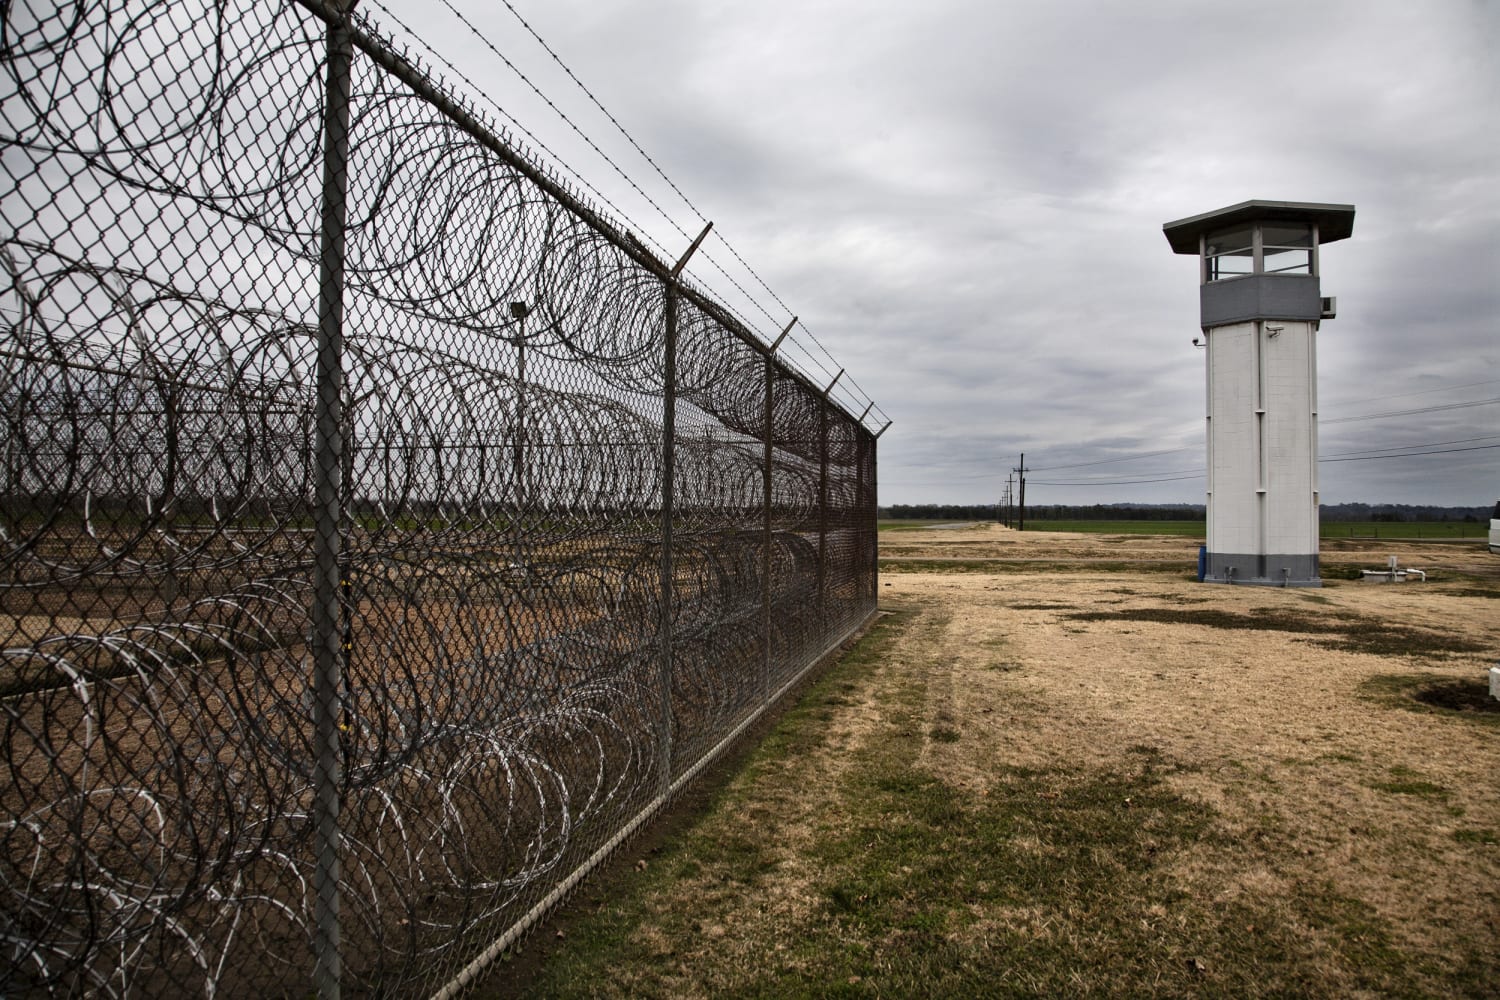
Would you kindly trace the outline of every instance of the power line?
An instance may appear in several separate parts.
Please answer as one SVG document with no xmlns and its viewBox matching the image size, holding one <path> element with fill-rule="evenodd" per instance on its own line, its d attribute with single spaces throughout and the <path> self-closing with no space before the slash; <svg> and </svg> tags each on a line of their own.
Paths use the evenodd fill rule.
<svg viewBox="0 0 1500 1000">
<path fill-rule="evenodd" d="M 936 482 L 948 483 L 957 482 L 975 482 L 991 479 L 998 479 L 1008 475 L 1008 472 L 997 472 L 955 477 Z M 1074 465 L 1066 465 L 1043 467 L 1028 466 L 1027 471 L 1054 471 L 1094 465 L 1107 464 L 1116 461 L 1125 461 L 1131 459 L 1112 459 L 1097 462 L 1081 463 Z M 1179 448 L 1133 456 L 1135 458 L 1152 457 L 1186 451 L 1195 450 L 1190 448 Z M 1177 471 L 1165 473 L 1141 473 L 1141 475 L 1176 475 Z M 913 484 L 908 480 L 905 484 Z"/>
<path fill-rule="evenodd" d="M 1388 416 L 1408 415 L 1464 408 L 1500 402 L 1500 397 L 1460 403 L 1446 404 L 1375 414 L 1319 419 L 1320 426 Z M 1036 468 L 1036 471 L 1054 471 L 1133 461 L 1195 450 L 1191 447 L 1178 448 L 1144 452 L 1104 459 Z M 1500 380 L 1484 380 L 1475 382 L 1444 386 L 1405 393 L 1387 394 L 1367 400 L 1357 400 L 1353 403 L 1456 390 L 1495 384 L 1500 384 Z M 996 474 L 977 478 L 999 478 Z M 1411 447 L 1427 447 L 1426 444 Z M 1440 442 L 1445 443 L 1466 443 L 1462 442 Z"/>
<path fill-rule="evenodd" d="M 1428 389 L 1417 390 L 1401 393 L 1389 393 L 1378 396 L 1359 399 L 1345 400 L 1334 405 L 1341 406 L 1356 405 L 1367 402 L 1376 402 L 1413 396 L 1452 391 L 1489 385 L 1500 384 L 1500 379 L 1493 379 L 1461 384 L 1440 386 Z"/>
<path fill-rule="evenodd" d="M 1428 450 L 1397 454 L 1389 454 L 1353 455 L 1342 457 L 1336 457 L 1319 460 L 1320 464 L 1324 462 L 1342 462 L 1417 457 L 1433 455 L 1485 450 L 1500 448 L 1500 444 L 1492 444 L 1453 448 Z"/>
<path fill-rule="evenodd" d="M 1415 449 L 1436 448 L 1460 444 L 1471 444 L 1477 441 L 1486 441 L 1500 438 L 1500 435 L 1484 435 L 1476 437 L 1437 442 L 1432 442 L 1359 450 L 1323 456 L 1324 460 L 1361 455 L 1371 455 L 1382 452 L 1400 452 Z"/>
<path fill-rule="evenodd" d="M 1195 449 L 1188 447 L 1142 453 L 1121 457 L 1078 463 L 1036 468 L 1036 471 L 1052 471 L 1109 464 L 1120 462 L 1133 461 L 1146 458 L 1178 453 Z"/>
<path fill-rule="evenodd" d="M 1341 462 L 1396 459 L 1499 449 L 1500 444 L 1451 447 L 1408 446 L 1403 448 L 1377 449 L 1370 453 L 1356 452 L 1318 458 L 1319 464 Z M 1115 480 L 1093 480 L 1062 482 L 1030 480 L 1037 485 L 1080 487 L 1128 485 L 1186 480 L 1203 478 L 1207 473 L 1199 472 L 1195 474 L 1174 475 L 1161 478 L 1138 478 Z M 1488 440 L 1494 436 L 1488 436 L 1469 440 Z"/>
<path fill-rule="evenodd" d="M 1409 415 L 1466 408 L 1500 402 L 1500 397 L 1487 399 L 1380 413 L 1319 420 L 1319 426 L 1383 417 Z M 1054 471 L 1133 461 L 1193 450 L 1189 447 L 1145 452 L 1124 456 L 1085 462 L 1043 467 L 1037 467 L 1037 471 Z M 1486 438 L 1477 438 L 1445 443 L 1462 443 L 1472 440 L 1482 440 Z M 1491 384 L 1487 382 L 1477 382 L 1469 386 Z M 1426 392 L 1439 390 L 1422 390 Z M 1419 445 L 1414 447 L 1427 447 Z"/>
<path fill-rule="evenodd" d="M 503 0 L 505 6 L 516 19 L 567 75 L 627 140 L 630 144 L 694 213 L 699 220 L 706 223 L 706 219 L 693 203 L 614 116 L 582 82 L 550 46 L 516 10 L 509 0 Z M 446 6 L 468 24 L 467 20 L 455 10 L 449 0 L 442 0 Z"/>
<path fill-rule="evenodd" d="M 1185 481 L 1204 478 L 1207 472 L 1198 472 L 1193 474 L 1154 478 L 1144 478 L 1107 481 L 1065 482 L 1033 480 L 1028 480 L 1036 485 L 1064 487 L 1088 487 L 1134 485 L 1165 482 Z"/>
<path fill-rule="evenodd" d="M 1500 448 L 1500 444 L 1473 445 L 1474 442 L 1492 441 L 1500 435 L 1484 435 L 1476 437 L 1355 451 L 1319 457 L 1319 463 L 1407 458 Z M 1207 473 L 1197 470 L 1175 470 L 1170 472 L 1143 473 L 1136 477 L 1116 479 L 1087 479 L 1068 481 L 1046 481 L 1027 478 L 1033 485 L 1079 487 L 1114 486 L 1190 480 L 1204 477 Z M 940 480 L 890 480 L 889 485 L 915 486 L 922 485 L 949 485 L 959 482 L 972 482 L 1011 476 L 1011 472 L 965 477 L 953 477 Z M 1110 463 L 1116 459 L 1090 463 L 1079 463 L 1074 466 L 1047 466 L 1046 471 Z M 1168 454 L 1192 449 L 1172 449 L 1150 455 Z M 1028 467 L 1028 471 L 1043 471 L 1035 467 Z M 1448 447 L 1461 444 L 1466 447 Z"/>
<path fill-rule="evenodd" d="M 686 239 L 691 240 L 691 235 L 681 228 L 661 206 L 653 199 L 606 153 L 528 77 L 509 59 L 461 12 L 448 0 L 441 0 L 444 6 L 492 53 L 498 58 L 520 79 L 570 128 L 675 229 Z"/>
<path fill-rule="evenodd" d="M 1468 408 L 1496 403 L 1500 403 L 1500 396 L 1491 398 L 1459 403 L 1433 405 L 1432 406 L 1328 419 L 1320 419 L 1319 426 L 1370 419 L 1411 415 Z"/>
<path fill-rule="evenodd" d="M 1120 481 L 1118 477 L 1124 476 L 1129 479 L 1144 479 L 1148 477 L 1158 477 L 1183 476 L 1201 473 L 1202 466 L 1197 466 L 1193 468 L 1176 470 L 1164 470 L 1134 473 L 1105 473 L 1075 477 L 1079 483 L 1096 482 L 1107 484 Z"/>
</svg>

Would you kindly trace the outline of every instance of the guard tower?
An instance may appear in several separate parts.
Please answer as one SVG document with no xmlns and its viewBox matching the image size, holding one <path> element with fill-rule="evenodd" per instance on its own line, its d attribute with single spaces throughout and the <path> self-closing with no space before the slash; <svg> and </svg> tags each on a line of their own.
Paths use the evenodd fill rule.
<svg viewBox="0 0 1500 1000">
<path fill-rule="evenodd" d="M 1253 200 L 1163 225 L 1173 252 L 1198 255 L 1200 263 L 1200 310 L 1207 360 L 1207 547 L 1204 580 L 1212 582 L 1288 586 L 1320 586 L 1315 333 L 1321 321 L 1335 316 L 1335 300 L 1320 295 L 1319 246 L 1351 236 L 1354 206 Z"/>
</svg>

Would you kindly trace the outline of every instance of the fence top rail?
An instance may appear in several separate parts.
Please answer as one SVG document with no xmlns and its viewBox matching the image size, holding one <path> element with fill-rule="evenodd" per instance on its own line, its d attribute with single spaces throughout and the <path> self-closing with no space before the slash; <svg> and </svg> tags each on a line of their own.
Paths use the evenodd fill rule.
<svg viewBox="0 0 1500 1000">
<path fill-rule="evenodd" d="M 294 0 L 299 5 L 328 24 L 347 24 L 352 42 L 364 54 L 396 78 L 508 166 L 517 171 L 645 269 L 663 281 L 812 394 L 835 408 L 851 423 L 870 433 L 860 418 L 836 399 L 827 396 L 813 380 L 781 359 L 773 346 L 765 343 L 709 295 L 692 285 L 633 236 L 553 177 L 545 169 L 520 153 L 481 117 L 432 80 L 425 70 L 395 50 L 363 15 L 348 16 L 354 5 L 347 0 Z"/>
</svg>

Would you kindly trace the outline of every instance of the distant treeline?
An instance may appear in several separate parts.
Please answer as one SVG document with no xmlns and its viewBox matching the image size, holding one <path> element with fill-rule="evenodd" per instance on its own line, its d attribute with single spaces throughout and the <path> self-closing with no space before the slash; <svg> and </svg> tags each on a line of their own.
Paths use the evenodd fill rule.
<svg viewBox="0 0 1500 1000">
<path fill-rule="evenodd" d="M 1423 523 L 1456 521 L 1470 523 L 1487 521 L 1491 514 L 1490 506 L 1450 507 L 1423 505 L 1345 503 L 1321 506 L 1320 519 L 1329 522 L 1354 522 Z M 1069 520 L 1206 520 L 1206 508 L 1202 505 L 1185 504 L 1171 505 L 1130 504 L 1077 506 L 1053 505 L 1028 505 L 1024 514 L 1028 521 Z M 948 520 L 997 520 L 1003 517 L 1013 519 L 1018 512 L 996 505 L 913 504 L 879 507 L 879 517 L 889 519 Z"/>
<path fill-rule="evenodd" d="M 1333 522 L 1386 522 L 1395 523 L 1459 521 L 1467 523 L 1488 522 L 1492 511 L 1492 506 L 1450 507 L 1423 505 L 1346 503 L 1321 506 L 1320 515 L 1322 520 Z"/>
</svg>

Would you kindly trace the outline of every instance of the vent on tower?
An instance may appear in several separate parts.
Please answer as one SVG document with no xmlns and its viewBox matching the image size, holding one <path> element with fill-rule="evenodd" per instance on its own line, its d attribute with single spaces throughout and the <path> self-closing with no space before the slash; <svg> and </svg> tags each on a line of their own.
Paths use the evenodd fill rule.
<svg viewBox="0 0 1500 1000">
<path fill-rule="evenodd" d="M 1336 318 L 1337 298 L 1331 296 L 1329 297 L 1321 297 L 1321 319 L 1331 319 Z"/>
</svg>

